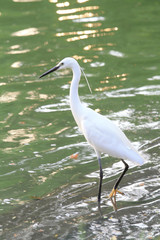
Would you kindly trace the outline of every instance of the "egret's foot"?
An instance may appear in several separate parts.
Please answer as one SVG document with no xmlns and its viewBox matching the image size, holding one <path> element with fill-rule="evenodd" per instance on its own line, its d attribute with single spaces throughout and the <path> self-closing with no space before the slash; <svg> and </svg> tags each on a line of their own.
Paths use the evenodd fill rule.
<svg viewBox="0 0 160 240">
<path fill-rule="evenodd" d="M 123 193 L 117 189 L 113 188 L 110 194 L 109 193 L 109 198 L 110 200 L 113 196 L 115 198 L 116 197 L 116 193 L 118 193 L 124 195 L 124 193 Z"/>
</svg>

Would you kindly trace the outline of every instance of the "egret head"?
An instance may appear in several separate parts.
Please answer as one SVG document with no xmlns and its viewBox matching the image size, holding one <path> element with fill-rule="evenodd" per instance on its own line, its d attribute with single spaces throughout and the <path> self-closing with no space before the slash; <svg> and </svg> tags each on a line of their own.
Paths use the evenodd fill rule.
<svg viewBox="0 0 160 240">
<path fill-rule="evenodd" d="M 54 72 L 54 71 L 67 68 L 76 69 L 77 73 L 79 73 L 79 80 L 81 75 L 81 70 L 83 73 L 85 78 L 90 91 L 92 94 L 92 91 L 87 78 L 83 70 L 79 65 L 77 61 L 73 58 L 69 57 L 67 57 L 65 58 L 58 63 L 57 65 L 41 75 L 40 78 L 41 78 L 52 72 Z"/>
<path fill-rule="evenodd" d="M 72 68 L 74 66 L 72 65 L 78 64 L 76 60 L 74 58 L 68 57 L 66 58 L 65 58 L 58 63 L 57 65 L 41 75 L 40 78 L 41 78 L 46 75 L 57 70 L 68 68 Z"/>
</svg>

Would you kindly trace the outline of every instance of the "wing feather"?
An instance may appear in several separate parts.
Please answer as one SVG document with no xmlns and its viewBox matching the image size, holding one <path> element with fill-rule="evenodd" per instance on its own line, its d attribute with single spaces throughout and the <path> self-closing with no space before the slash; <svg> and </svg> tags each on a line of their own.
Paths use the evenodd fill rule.
<svg viewBox="0 0 160 240">
<path fill-rule="evenodd" d="M 89 143 L 97 152 L 101 152 L 106 153 L 114 157 L 125 159 L 128 159 L 139 164 L 143 164 L 143 159 L 135 149 L 129 140 L 119 127 L 118 127 L 111 121 L 105 117 L 97 113 L 91 109 L 87 108 L 85 112 L 81 121 L 81 129 L 86 139 Z"/>
</svg>

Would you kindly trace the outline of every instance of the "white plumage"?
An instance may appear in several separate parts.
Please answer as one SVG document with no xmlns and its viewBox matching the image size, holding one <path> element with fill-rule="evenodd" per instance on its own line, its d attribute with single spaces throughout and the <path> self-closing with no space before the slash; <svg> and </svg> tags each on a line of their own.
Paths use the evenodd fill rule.
<svg viewBox="0 0 160 240">
<path fill-rule="evenodd" d="M 128 165 L 123 160 L 129 160 L 135 163 L 140 165 L 144 163 L 143 159 L 135 149 L 124 133 L 110 120 L 98 113 L 89 108 L 85 107 L 80 101 L 78 91 L 78 87 L 81 75 L 81 71 L 80 67 L 78 63 L 75 59 L 71 58 L 65 58 L 53 68 L 48 71 L 39 77 L 42 77 L 54 71 L 59 69 L 70 68 L 73 73 L 73 78 L 71 83 L 70 92 L 70 102 L 71 110 L 75 120 L 81 131 L 84 135 L 87 141 L 94 149 L 96 153 L 99 162 L 100 170 L 100 181 L 98 199 L 100 203 L 101 193 L 101 188 L 103 175 L 101 163 L 101 153 L 105 153 L 116 158 L 120 158 L 123 162 L 125 164 L 125 168 L 122 174 L 116 183 L 110 195 L 111 198 L 116 195 L 117 188 L 123 176 L 128 169 Z"/>
</svg>

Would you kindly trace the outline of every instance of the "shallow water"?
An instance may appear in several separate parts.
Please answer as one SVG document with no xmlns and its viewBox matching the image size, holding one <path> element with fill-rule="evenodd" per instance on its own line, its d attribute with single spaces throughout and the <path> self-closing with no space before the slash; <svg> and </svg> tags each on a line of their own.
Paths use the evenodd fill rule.
<svg viewBox="0 0 160 240">
<path fill-rule="evenodd" d="M 1 114 L 0 118 L 1 134 L 0 140 L 1 144 L 0 181 L 0 239 L 106 239 L 160 239 L 160 165 L 159 102 L 160 88 L 159 41 L 160 37 L 159 28 L 159 19 L 160 3 L 156 1 L 122 1 L 92 1 L 82 0 L 61 2 L 54 0 L 47 1 L 35 0 L 2 1 L 0 12 L 1 71 L 0 92 Z M 102 194 L 101 215 L 97 206 L 97 198 L 99 175 L 98 163 L 94 151 L 86 142 L 75 123 L 70 111 L 68 95 L 72 76 L 71 72 L 67 70 L 39 79 L 40 75 L 66 56 L 72 56 L 76 58 L 84 69 L 91 86 L 93 95 L 89 91 L 83 76 L 79 88 L 81 99 L 87 105 L 114 121 L 126 134 L 133 144 L 145 158 L 145 164 L 140 167 L 129 163 L 130 169 L 122 181 L 120 188 L 125 195 L 117 195 L 117 202 L 118 212 L 114 211 L 111 201 L 107 198 L 116 180 L 123 169 L 123 165 L 119 160 L 103 155 L 102 160 L 104 175 Z"/>
</svg>

